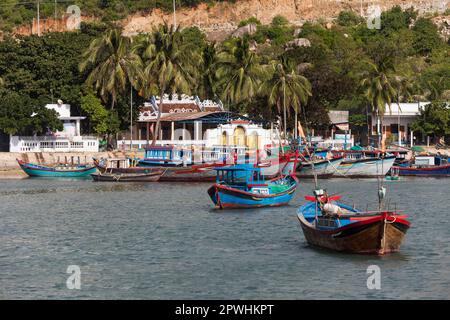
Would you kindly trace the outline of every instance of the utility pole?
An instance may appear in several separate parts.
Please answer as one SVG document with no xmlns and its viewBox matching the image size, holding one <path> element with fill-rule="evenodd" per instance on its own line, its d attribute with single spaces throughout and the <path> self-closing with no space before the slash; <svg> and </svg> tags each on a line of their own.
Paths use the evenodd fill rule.
<svg viewBox="0 0 450 320">
<path fill-rule="evenodd" d="M 283 100 L 284 124 L 284 139 L 287 140 L 287 120 L 286 109 L 285 92 L 285 78 L 283 78 Z"/>
<path fill-rule="evenodd" d="M 175 0 L 173 0 L 173 19 L 174 31 L 176 28 L 176 7 Z"/>
<path fill-rule="evenodd" d="M 130 120 L 131 118 L 130 125 L 130 150 L 132 150 L 133 138 L 133 107 L 132 109 L 133 103 L 133 88 L 131 85 L 130 94 Z"/>
<path fill-rule="evenodd" d="M 54 16 L 55 22 L 56 24 L 57 18 L 57 0 L 55 0 L 54 12 Z"/>
<path fill-rule="evenodd" d="M 37 0 L 37 35 L 40 36 L 40 0 Z"/>
</svg>

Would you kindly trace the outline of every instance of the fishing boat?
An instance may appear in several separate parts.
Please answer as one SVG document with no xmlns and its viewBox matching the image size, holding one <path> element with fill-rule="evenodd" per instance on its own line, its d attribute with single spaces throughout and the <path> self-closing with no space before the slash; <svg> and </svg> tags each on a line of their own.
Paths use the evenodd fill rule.
<svg viewBox="0 0 450 320">
<path fill-rule="evenodd" d="M 346 159 L 342 161 L 336 171 L 335 176 L 338 177 L 359 178 L 382 177 L 386 175 L 393 165 L 396 158 L 395 156 L 389 156 L 382 156 L 378 158 L 366 158 L 364 157 L 360 158 Z"/>
<path fill-rule="evenodd" d="M 159 181 L 161 176 L 163 175 L 165 170 L 157 170 L 147 173 L 108 173 L 90 174 L 94 181 L 118 182 L 155 182 Z"/>
<path fill-rule="evenodd" d="M 137 166 L 139 159 L 134 159 L 130 158 L 104 159 L 103 158 L 99 159 L 93 158 L 93 163 L 100 173 L 112 173 L 116 174 L 131 173 L 139 173 L 143 174 L 150 173 L 156 170 L 161 170 L 157 167 L 141 167 Z"/>
<path fill-rule="evenodd" d="M 59 164 L 55 166 L 48 166 L 38 165 L 30 163 L 17 159 L 17 161 L 20 167 L 28 176 L 33 177 L 72 177 L 70 178 L 79 177 L 87 177 L 91 174 L 95 173 L 97 169 L 93 166 L 77 164 Z"/>
<path fill-rule="evenodd" d="M 267 178 L 273 178 L 279 176 L 280 172 L 286 175 L 295 171 L 294 160 L 293 153 L 285 153 L 279 154 L 271 150 L 270 154 L 263 159 L 258 151 L 249 152 L 244 148 L 228 146 L 218 146 L 202 150 L 191 148 L 172 146 L 153 146 L 146 149 L 145 158 L 138 162 L 138 167 L 143 169 L 132 169 L 136 171 L 153 168 L 165 168 L 167 169 L 159 181 L 174 182 L 213 182 L 216 177 L 216 172 L 214 168 L 238 164 L 246 165 L 253 168 L 255 162 L 261 169 L 262 174 Z"/>
<path fill-rule="evenodd" d="M 440 157 L 430 156 L 416 156 L 413 163 L 408 165 L 409 166 L 404 165 L 400 166 L 394 166 L 393 169 L 398 170 L 400 176 L 410 176 L 433 177 L 450 177 L 450 164 L 448 160 Z"/>
<path fill-rule="evenodd" d="M 208 189 L 208 193 L 217 208 L 223 209 L 230 208 L 254 208 L 276 206 L 286 205 L 291 199 L 296 189 L 297 181 L 295 177 L 291 175 L 286 176 L 282 175 L 276 178 L 272 179 L 266 181 L 261 173 L 261 169 L 257 167 L 249 168 L 247 165 L 238 165 L 223 167 L 214 169 L 217 171 L 216 183 Z"/>
<path fill-rule="evenodd" d="M 391 167 L 391 169 L 388 174 L 385 178 L 387 179 L 385 180 L 396 181 L 400 179 L 399 174 L 399 169 L 395 167 Z"/>
<path fill-rule="evenodd" d="M 233 152 L 241 154 L 246 152 L 244 148 L 221 146 L 212 147 L 207 149 L 193 145 L 189 147 L 172 145 L 167 145 L 165 146 L 151 146 L 146 148 L 145 151 L 144 159 L 140 160 L 138 165 L 147 167 L 151 166 L 166 167 L 187 167 L 196 164 L 200 164 L 223 163 L 230 160 Z"/>
<path fill-rule="evenodd" d="M 316 173 L 318 178 L 329 178 L 333 176 L 340 165 L 344 159 L 341 157 L 337 157 L 332 159 L 317 159 L 312 161 L 305 159 L 299 162 L 297 166 L 297 174 L 296 172 L 297 177 L 306 178 L 314 178 L 312 167 L 314 164 L 314 169 Z"/>
<path fill-rule="evenodd" d="M 340 196 L 327 196 L 326 191 L 318 189 L 314 191 L 314 196 L 306 196 L 305 199 L 309 201 L 299 208 L 297 215 L 306 240 L 310 245 L 343 252 L 363 254 L 374 254 L 381 255 L 399 251 L 401 245 L 405 235 L 410 226 L 410 222 L 406 220 L 407 216 L 398 214 L 389 210 L 384 210 L 363 212 L 343 203 L 336 201 L 340 200 Z"/>
</svg>

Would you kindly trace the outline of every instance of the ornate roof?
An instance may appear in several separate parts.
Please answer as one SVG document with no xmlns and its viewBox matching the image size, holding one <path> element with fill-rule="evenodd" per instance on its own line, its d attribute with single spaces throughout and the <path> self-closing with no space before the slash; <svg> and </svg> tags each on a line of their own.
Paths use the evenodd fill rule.
<svg viewBox="0 0 450 320">
<path fill-rule="evenodd" d="M 202 101 L 196 96 L 192 96 L 173 94 L 170 96 L 166 94 L 163 97 L 163 102 L 161 110 L 161 119 L 167 119 L 168 115 L 181 114 L 183 115 L 200 113 L 201 114 L 207 112 L 224 112 L 222 103 L 220 101 L 216 102 L 211 100 L 206 100 Z M 156 96 L 152 96 L 150 101 L 145 103 L 140 109 L 139 121 L 146 122 L 156 120 L 158 113 L 160 110 L 160 97 Z M 172 119 L 180 119 L 186 116 L 180 116 L 179 117 L 175 117 Z M 166 121 L 179 121 L 177 120 L 163 120 Z"/>
</svg>

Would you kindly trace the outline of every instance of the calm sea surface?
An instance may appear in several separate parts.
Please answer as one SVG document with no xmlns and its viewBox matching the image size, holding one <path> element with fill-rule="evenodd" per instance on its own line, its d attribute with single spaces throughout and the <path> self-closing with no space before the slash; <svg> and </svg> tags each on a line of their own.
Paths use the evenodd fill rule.
<svg viewBox="0 0 450 320">
<path fill-rule="evenodd" d="M 66 298 L 89 299 L 311 299 L 327 298 L 386 299 L 450 298 L 450 179 L 411 179 L 394 182 L 386 182 L 391 203 L 396 203 L 410 215 L 412 226 L 399 253 L 381 257 L 341 254 L 312 248 L 307 245 L 296 217 L 296 210 L 303 202 L 303 195 L 311 193 L 312 183 L 302 181 L 294 199 L 288 207 L 237 211 L 215 211 L 206 191 L 209 184 L 177 184 L 159 183 L 149 184 L 95 183 L 89 180 L 58 180 L 26 179 L 14 181 L 0 180 L 0 299 L 53 299 Z M 366 209 L 366 203 L 376 204 L 376 180 L 338 180 L 320 182 L 330 193 L 341 192 L 347 201 Z M 370 264 L 381 267 L 381 290 L 367 290 L 367 268 Z M 66 286 L 68 265 L 78 265 L 81 270 L 81 290 L 69 290 Z"/>
</svg>

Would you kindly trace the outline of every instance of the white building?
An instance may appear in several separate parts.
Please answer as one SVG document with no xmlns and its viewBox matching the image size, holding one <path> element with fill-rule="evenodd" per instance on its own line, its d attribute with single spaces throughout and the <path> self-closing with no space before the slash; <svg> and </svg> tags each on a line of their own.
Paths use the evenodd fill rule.
<svg viewBox="0 0 450 320">
<path fill-rule="evenodd" d="M 80 130 L 80 122 L 85 119 L 85 117 L 75 116 L 71 116 L 70 105 L 60 103 L 56 104 L 47 104 L 45 108 L 54 110 L 58 113 L 58 117 L 63 123 L 63 130 L 52 133 L 42 136 L 10 136 L 10 152 L 98 152 L 99 143 L 97 137 L 90 137 L 82 136 Z"/>
<path fill-rule="evenodd" d="M 223 145 L 253 148 L 261 148 L 265 145 L 278 143 L 279 139 L 276 130 L 264 128 L 260 121 L 255 121 L 245 116 L 224 110 L 222 103 L 209 100 L 202 101 L 197 97 L 174 94 L 170 97 L 164 94 L 162 108 L 160 108 L 160 97 L 153 97 L 139 109 L 139 116 L 133 128 L 133 137 L 131 142 L 130 133 L 125 133 L 118 142 L 118 147 L 125 150 L 130 148 L 130 143 L 135 148 L 143 148 L 151 142 L 158 114 L 161 111 L 160 119 L 161 125 L 157 145 L 179 145 L 188 146 L 195 145 L 209 147 L 217 145 Z"/>
<path fill-rule="evenodd" d="M 410 126 L 421 112 L 419 111 L 431 102 L 418 102 L 416 103 L 393 103 L 390 107 L 386 104 L 385 113 L 382 121 L 383 127 L 383 132 L 387 138 L 390 136 L 394 136 L 394 143 L 403 146 L 409 145 L 413 147 L 414 141 L 414 133 Z M 376 122 L 372 120 L 372 133 L 376 132 Z"/>
</svg>

